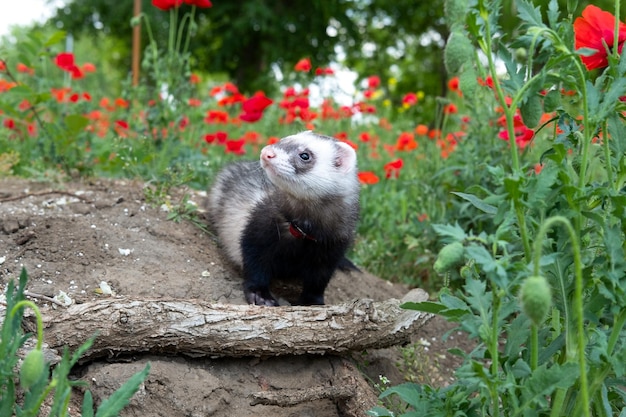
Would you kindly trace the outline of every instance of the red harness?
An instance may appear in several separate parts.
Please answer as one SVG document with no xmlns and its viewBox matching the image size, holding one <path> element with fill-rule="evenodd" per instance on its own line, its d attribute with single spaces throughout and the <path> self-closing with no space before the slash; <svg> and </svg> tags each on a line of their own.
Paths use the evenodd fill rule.
<svg viewBox="0 0 626 417">
<path fill-rule="evenodd" d="M 294 223 L 293 222 L 289 222 L 289 232 L 297 239 L 308 239 L 306 240 L 316 241 L 316 239 L 312 236 L 307 234 Z"/>
</svg>

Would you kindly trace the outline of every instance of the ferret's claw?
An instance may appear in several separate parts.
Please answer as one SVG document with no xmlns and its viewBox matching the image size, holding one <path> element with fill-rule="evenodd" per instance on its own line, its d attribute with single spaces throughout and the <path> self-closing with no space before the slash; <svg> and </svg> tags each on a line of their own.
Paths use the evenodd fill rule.
<svg viewBox="0 0 626 417">
<path fill-rule="evenodd" d="M 245 294 L 246 301 L 251 304 L 262 306 L 269 306 L 274 307 L 279 305 L 276 299 L 269 294 L 269 292 L 261 291 L 246 291 Z"/>
</svg>

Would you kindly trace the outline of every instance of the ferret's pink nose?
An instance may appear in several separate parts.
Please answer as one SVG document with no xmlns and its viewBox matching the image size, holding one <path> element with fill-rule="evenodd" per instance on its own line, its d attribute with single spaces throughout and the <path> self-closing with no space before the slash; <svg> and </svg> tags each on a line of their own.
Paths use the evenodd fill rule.
<svg viewBox="0 0 626 417">
<path fill-rule="evenodd" d="M 266 159 L 271 159 L 276 157 L 276 154 L 271 147 L 267 146 L 263 148 L 261 152 L 261 158 Z"/>
</svg>

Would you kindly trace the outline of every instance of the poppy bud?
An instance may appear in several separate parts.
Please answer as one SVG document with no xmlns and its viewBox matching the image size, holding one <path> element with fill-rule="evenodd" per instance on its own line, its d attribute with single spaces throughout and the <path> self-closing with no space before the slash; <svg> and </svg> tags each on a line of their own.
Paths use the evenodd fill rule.
<svg viewBox="0 0 626 417">
<path fill-rule="evenodd" d="M 448 28 L 452 30 L 453 29 L 464 26 L 465 19 L 467 15 L 467 11 L 469 7 L 467 0 L 446 0 L 444 4 L 444 14 Z"/>
<path fill-rule="evenodd" d="M 449 74 L 455 74 L 459 72 L 464 63 L 473 61 L 473 54 L 474 48 L 468 36 L 459 31 L 455 31 L 450 34 L 444 50 L 444 63 Z"/>
<path fill-rule="evenodd" d="M 440 274 L 444 273 L 448 271 L 454 267 L 460 264 L 464 261 L 464 245 L 460 242 L 454 242 L 445 246 L 441 249 L 435 262 L 433 266 L 435 272 Z"/>
<path fill-rule="evenodd" d="M 20 370 L 20 384 L 22 388 L 27 390 L 39 380 L 45 371 L 45 362 L 43 353 L 41 349 L 33 349 L 27 354 L 22 363 Z"/>
<path fill-rule="evenodd" d="M 527 277 L 522 286 L 520 292 L 520 298 L 522 309 L 526 315 L 528 315 L 534 325 L 539 326 L 544 320 L 548 313 L 552 304 L 551 293 L 551 289 L 545 277 L 538 275 Z"/>
</svg>

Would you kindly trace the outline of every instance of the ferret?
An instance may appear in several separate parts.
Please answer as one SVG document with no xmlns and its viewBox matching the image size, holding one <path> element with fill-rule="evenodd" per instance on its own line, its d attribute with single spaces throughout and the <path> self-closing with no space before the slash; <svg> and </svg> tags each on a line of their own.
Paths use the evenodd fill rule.
<svg viewBox="0 0 626 417">
<path fill-rule="evenodd" d="M 249 304 L 277 306 L 278 302 L 270 292 L 270 283 L 274 280 L 287 280 L 298 279 L 303 286 L 297 305 L 324 305 L 324 292 L 337 267 L 344 269 L 357 268 L 344 256 L 354 240 L 359 213 L 359 182 L 357 174 L 357 158 L 355 150 L 347 144 L 333 138 L 307 131 L 286 137 L 261 149 L 260 162 L 237 162 L 229 164 L 219 172 L 209 194 L 208 212 L 219 242 L 228 258 L 243 271 L 244 282 L 243 287 L 246 300 Z"/>
</svg>

